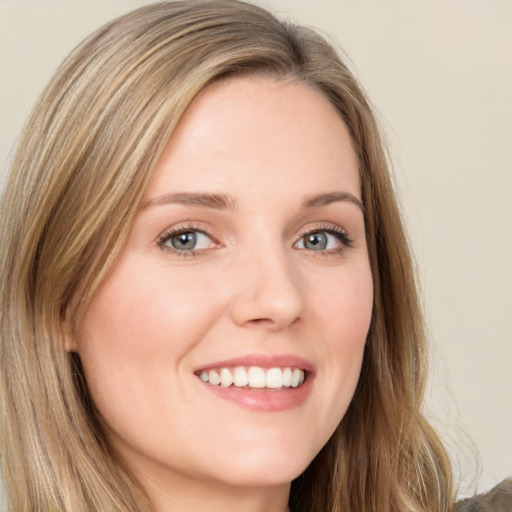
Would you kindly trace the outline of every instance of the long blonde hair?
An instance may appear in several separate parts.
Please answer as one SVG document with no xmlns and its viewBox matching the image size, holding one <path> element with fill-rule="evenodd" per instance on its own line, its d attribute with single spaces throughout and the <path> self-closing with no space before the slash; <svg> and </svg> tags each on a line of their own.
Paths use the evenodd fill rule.
<svg viewBox="0 0 512 512">
<path fill-rule="evenodd" d="M 368 244 L 375 288 L 373 316 L 358 387 L 347 413 L 330 441 L 292 486 L 290 501 L 291 510 L 307 512 L 447 511 L 452 500 L 450 464 L 438 438 L 421 413 L 426 368 L 426 343 L 413 266 L 389 175 L 385 151 L 375 117 L 357 81 L 330 46 L 312 30 L 279 21 L 260 7 L 232 0 L 189 0 L 181 2 L 161 2 L 138 9 L 104 26 L 82 43 L 64 62 L 38 102 L 20 140 L 1 205 L 0 293 L 1 431 L 1 455 L 9 510 L 17 512 L 54 511 L 92 512 L 109 511 L 147 512 L 153 509 L 144 490 L 107 441 L 98 423 L 77 356 L 63 350 L 62 318 L 72 303 L 76 322 L 110 268 L 124 242 L 157 159 L 183 113 L 197 93 L 211 82 L 230 76 L 257 73 L 298 79 L 321 91 L 336 108 L 350 131 L 359 160 Z"/>
</svg>

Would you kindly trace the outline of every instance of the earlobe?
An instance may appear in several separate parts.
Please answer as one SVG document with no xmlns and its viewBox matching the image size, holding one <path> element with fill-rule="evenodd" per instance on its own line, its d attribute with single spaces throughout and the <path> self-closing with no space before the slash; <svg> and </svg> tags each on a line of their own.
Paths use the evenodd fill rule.
<svg viewBox="0 0 512 512">
<path fill-rule="evenodd" d="M 78 352 L 78 346 L 77 346 L 75 338 L 69 335 L 68 333 L 64 332 L 64 347 L 65 351 L 70 352 Z"/>
<path fill-rule="evenodd" d="M 76 337 L 75 330 L 70 319 L 70 310 L 68 306 L 61 322 L 62 337 L 64 350 L 68 352 L 78 352 L 78 345 L 76 341 Z"/>
</svg>

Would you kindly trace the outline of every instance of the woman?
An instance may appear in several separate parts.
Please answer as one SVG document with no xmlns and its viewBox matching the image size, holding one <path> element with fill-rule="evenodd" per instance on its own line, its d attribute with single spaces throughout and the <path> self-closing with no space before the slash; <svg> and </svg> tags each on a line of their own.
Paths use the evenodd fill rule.
<svg viewBox="0 0 512 512">
<path fill-rule="evenodd" d="M 13 511 L 155 511 L 208 509 L 322 511 L 400 510 L 445 512 L 454 504 L 450 465 L 442 444 L 421 413 L 426 366 L 425 338 L 411 260 L 388 173 L 384 147 L 372 112 L 361 88 L 331 47 L 312 31 L 280 22 L 259 7 L 228 0 L 158 3 L 127 14 L 96 32 L 68 57 L 40 99 L 20 141 L 2 203 L 2 276 L 2 465 L 9 506 Z"/>
</svg>

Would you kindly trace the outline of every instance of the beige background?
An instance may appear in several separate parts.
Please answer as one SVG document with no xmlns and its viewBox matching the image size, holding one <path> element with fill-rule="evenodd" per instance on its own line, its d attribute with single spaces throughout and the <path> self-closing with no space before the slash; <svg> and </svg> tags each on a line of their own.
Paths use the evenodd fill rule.
<svg viewBox="0 0 512 512">
<path fill-rule="evenodd" d="M 418 260 L 429 322 L 437 349 L 428 402 L 436 423 L 448 440 L 461 471 L 462 495 L 471 492 L 476 465 L 463 430 L 469 434 L 481 453 L 482 472 L 477 485 L 483 490 L 512 473 L 512 338 L 510 325 L 512 292 L 512 0 L 269 0 L 260 2 L 294 20 L 320 28 L 343 46 L 380 112 L 389 135 L 395 157 L 397 181 Z M 148 2 L 140 0 L 0 0 L 0 177 L 4 175 L 14 141 L 35 98 L 67 52 L 88 33 L 113 16 Z"/>
</svg>

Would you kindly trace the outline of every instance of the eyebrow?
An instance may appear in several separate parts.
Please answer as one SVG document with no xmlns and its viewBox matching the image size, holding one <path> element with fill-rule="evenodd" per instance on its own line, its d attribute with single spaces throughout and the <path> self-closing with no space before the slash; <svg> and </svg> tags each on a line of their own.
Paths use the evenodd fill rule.
<svg viewBox="0 0 512 512">
<path fill-rule="evenodd" d="M 359 207 L 364 213 L 365 209 L 361 201 L 356 197 L 352 194 L 347 192 L 339 192 L 337 191 L 313 196 L 305 201 L 303 206 L 306 208 L 314 208 L 323 206 L 328 205 L 335 202 L 342 202 L 346 201 L 351 203 Z"/>
<path fill-rule="evenodd" d="M 144 209 L 151 206 L 171 204 L 177 204 L 187 206 L 195 206 L 222 210 L 226 209 L 235 210 L 237 209 L 237 204 L 231 196 L 224 194 L 198 193 L 179 192 L 175 193 L 165 194 L 151 199 L 144 203 L 142 207 Z"/>
<path fill-rule="evenodd" d="M 195 206 L 220 210 L 236 210 L 238 207 L 236 201 L 229 195 L 225 194 L 203 193 L 180 192 L 176 193 L 165 194 L 151 199 L 144 203 L 142 207 L 144 209 L 153 206 L 172 204 L 177 204 L 187 206 Z M 303 203 L 301 207 L 308 209 L 324 206 L 337 202 L 349 202 L 357 206 L 364 212 L 364 207 L 360 200 L 356 198 L 353 194 L 346 192 L 336 191 L 317 195 L 306 199 Z"/>
</svg>

